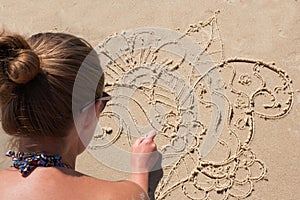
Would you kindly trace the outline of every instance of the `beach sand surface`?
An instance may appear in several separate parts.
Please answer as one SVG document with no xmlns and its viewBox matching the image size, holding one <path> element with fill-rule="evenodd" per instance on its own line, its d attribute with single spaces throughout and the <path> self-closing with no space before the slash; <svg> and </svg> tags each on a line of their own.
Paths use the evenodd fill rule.
<svg viewBox="0 0 300 200">
<path fill-rule="evenodd" d="M 221 87 L 228 102 L 224 108 L 224 125 L 217 140 L 217 144 L 201 161 L 198 151 L 209 136 L 203 129 L 211 124 L 213 109 L 203 99 L 210 99 L 210 95 L 202 93 L 209 84 L 203 80 L 194 88 L 199 120 L 204 125 L 193 132 L 193 128 L 187 130 L 197 134 L 192 138 L 171 129 L 189 121 L 190 115 L 176 112 L 181 101 L 176 101 L 176 95 L 179 91 L 170 94 L 159 87 L 153 88 L 152 80 L 161 65 L 167 66 L 166 80 L 175 62 L 179 62 L 179 68 L 175 70 L 193 83 L 203 74 L 192 73 L 188 62 L 180 63 L 180 56 L 172 54 L 174 62 L 170 64 L 158 59 L 151 64 L 143 65 L 155 70 L 149 70 L 150 78 L 146 85 L 153 92 L 170 97 L 165 99 L 154 94 L 154 100 L 158 99 L 165 103 L 166 107 L 161 106 L 169 115 L 161 114 L 163 125 L 155 125 L 160 134 L 155 139 L 159 149 L 168 153 L 173 146 L 180 145 L 184 139 L 190 145 L 173 157 L 175 163 L 163 167 L 164 176 L 156 189 L 156 199 L 183 199 L 204 197 L 208 194 L 209 199 L 256 199 L 263 200 L 276 199 L 289 200 L 300 199 L 299 183 L 300 175 L 300 130 L 299 126 L 300 114 L 300 3 L 296 0 L 279 1 L 275 0 L 246 1 L 240 0 L 217 0 L 207 1 L 199 0 L 134 1 L 130 0 L 98 1 L 87 0 L 67 1 L 60 0 L 50 1 L 8 1 L 0 0 L 0 27 L 29 36 L 39 32 L 65 32 L 83 37 L 93 45 L 103 44 L 107 38 L 115 38 L 125 30 L 135 30 L 139 28 L 150 30 L 149 27 L 162 28 L 182 34 L 190 30 L 189 38 L 203 47 L 208 46 L 207 53 L 216 65 L 224 63 L 217 70 L 222 79 Z M 107 151 L 102 152 L 101 148 L 90 148 L 79 156 L 76 169 L 81 172 L 98 178 L 110 180 L 129 179 L 129 174 L 120 167 L 99 161 L 103 152 L 103 159 L 116 156 Z M 128 124 L 120 124 L 125 129 L 114 139 L 118 127 L 109 116 L 104 114 L 101 125 L 109 135 L 106 137 L 114 141 L 112 145 L 128 153 L 130 149 L 130 142 L 138 137 L 141 133 L 134 132 Z M 143 90 L 135 89 L 130 96 L 146 109 L 151 110 L 151 105 L 145 100 L 150 94 L 147 88 Z M 0 133 L 0 169 L 9 167 L 10 161 L 4 156 L 8 139 L 5 133 Z M 128 107 L 134 119 L 131 123 L 146 126 L 149 121 L 140 116 L 141 111 L 134 102 L 130 101 Z M 126 72 L 127 80 L 131 80 L 133 85 L 137 86 L 141 83 L 134 79 L 138 72 L 131 71 L 125 63 L 122 67 Z M 107 78 L 107 82 L 114 83 L 126 75 L 120 74 L 112 78 Z M 108 87 L 109 93 L 117 95 L 118 87 Z M 172 53 L 162 51 L 159 56 L 166 57 Z M 92 147 L 101 142 L 94 138 Z M 124 55 L 121 59 L 139 57 Z M 260 87 L 261 94 L 254 95 Z M 141 50 L 134 49 L 139 56 Z M 123 103 L 117 99 L 111 102 Z M 112 105 L 107 108 L 114 112 Z M 213 32 L 213 41 L 209 39 Z M 230 155 L 225 153 L 229 149 Z M 199 28 L 198 33 L 194 28 Z"/>
</svg>

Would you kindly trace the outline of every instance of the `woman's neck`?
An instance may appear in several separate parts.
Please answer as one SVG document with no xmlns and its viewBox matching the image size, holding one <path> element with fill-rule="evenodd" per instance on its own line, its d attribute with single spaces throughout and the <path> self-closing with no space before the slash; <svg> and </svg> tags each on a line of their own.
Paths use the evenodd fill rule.
<svg viewBox="0 0 300 200">
<path fill-rule="evenodd" d="M 19 151 L 24 152 L 42 152 L 48 155 L 61 155 L 62 157 L 62 163 L 70 165 L 74 170 L 75 168 L 75 164 L 77 155 L 81 152 L 78 151 L 78 143 L 74 140 L 70 140 L 68 136 L 63 138 L 59 137 L 40 136 L 38 137 L 20 137 L 19 140 Z"/>
</svg>

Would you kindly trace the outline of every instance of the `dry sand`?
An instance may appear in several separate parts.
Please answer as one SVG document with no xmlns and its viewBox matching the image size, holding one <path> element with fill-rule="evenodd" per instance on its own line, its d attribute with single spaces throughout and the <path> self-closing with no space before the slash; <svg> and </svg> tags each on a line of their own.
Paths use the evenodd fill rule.
<svg viewBox="0 0 300 200">
<path fill-rule="evenodd" d="M 0 0 L 0 23 L 10 30 L 28 35 L 39 32 L 52 31 L 62 31 L 81 36 L 97 47 L 106 75 L 106 90 L 114 97 L 101 117 L 100 125 L 90 146 L 78 159 L 77 170 L 99 178 L 111 180 L 127 179 L 129 151 L 131 142 L 151 129 L 155 129 L 159 132 L 155 140 L 163 156 L 162 165 L 164 174 L 155 191 L 155 199 L 240 199 L 300 199 L 299 185 L 300 173 L 299 167 L 300 133 L 298 124 L 300 104 L 300 80 L 299 76 L 300 54 L 299 50 L 300 42 L 300 4 L 296 1 L 164 1 L 78 1 L 73 2 L 56 0 L 52 3 L 33 1 L 25 3 L 18 1 L 7 2 Z M 0 160 L 1 168 L 9 166 L 9 161 L 1 156 Z M 4 145 L 7 141 L 1 133 L 1 154 L 5 153 Z"/>
</svg>

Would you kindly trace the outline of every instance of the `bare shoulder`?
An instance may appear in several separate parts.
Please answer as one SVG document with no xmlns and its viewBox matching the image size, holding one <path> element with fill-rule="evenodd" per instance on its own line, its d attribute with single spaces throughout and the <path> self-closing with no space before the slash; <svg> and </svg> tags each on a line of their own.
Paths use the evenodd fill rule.
<svg viewBox="0 0 300 200">
<path fill-rule="evenodd" d="M 76 178 L 78 182 L 77 182 L 79 186 L 78 189 L 80 190 L 84 190 L 86 195 L 83 199 L 102 199 L 121 200 L 119 199 L 128 200 L 149 200 L 147 193 L 138 185 L 136 183 L 129 181 L 110 181 L 99 179 L 85 175 L 80 173 L 81 174 L 80 178 Z"/>
<path fill-rule="evenodd" d="M 102 199 L 121 200 L 119 199 L 128 200 L 149 200 L 148 196 L 145 192 L 140 186 L 133 182 L 129 181 L 110 181 L 99 179 L 85 175 L 80 173 L 81 174 L 80 178 L 76 177 L 77 181 L 78 189 L 84 191 L 85 191 L 86 197 L 85 195 L 83 199 Z"/>
<path fill-rule="evenodd" d="M 32 200 L 32 192 L 43 199 L 106 199 L 117 200 L 121 199 L 128 200 L 148 200 L 148 197 L 141 187 L 134 183 L 129 181 L 118 181 L 116 182 L 103 180 L 88 176 L 78 172 L 66 169 L 54 169 L 38 168 L 31 174 L 27 178 L 23 178 L 17 170 L 13 168 L 0 171 L 0 200 L 5 199 L 11 199 L 10 197 L 22 194 L 22 198 L 30 197 Z M 29 185 L 29 189 L 24 190 L 24 186 Z"/>
<path fill-rule="evenodd" d="M 19 173 L 17 172 L 19 171 L 14 168 L 5 168 L 7 169 L 0 170 L 0 186 L 3 182 L 4 183 L 12 179 L 14 174 Z"/>
<path fill-rule="evenodd" d="M 119 181 L 117 182 L 112 182 L 113 186 L 109 189 L 112 193 L 113 195 L 113 199 L 140 200 L 147 200 L 149 199 L 148 196 L 142 188 L 138 185 L 133 182 L 129 181 Z"/>
</svg>

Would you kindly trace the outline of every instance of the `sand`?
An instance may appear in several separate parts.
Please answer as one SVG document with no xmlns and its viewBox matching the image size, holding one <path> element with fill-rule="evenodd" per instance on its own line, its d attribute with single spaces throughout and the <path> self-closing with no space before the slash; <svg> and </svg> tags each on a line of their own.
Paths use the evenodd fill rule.
<svg viewBox="0 0 300 200">
<path fill-rule="evenodd" d="M 77 1 L 73 3 L 57 0 L 52 3 L 31 2 L 21 5 L 19 1 L 9 3 L 0 0 L 0 22 L 9 29 L 28 35 L 38 32 L 51 31 L 63 31 L 81 36 L 92 43 L 98 53 L 106 75 L 106 90 L 113 98 L 103 113 L 93 139 L 87 149 L 78 159 L 77 170 L 99 178 L 111 180 L 128 179 L 130 148 L 133 141 L 153 129 L 157 130 L 158 134 L 155 140 L 162 155 L 161 163 L 163 175 L 156 186 L 151 185 L 150 195 L 158 199 L 294 199 L 300 198 L 299 186 L 300 170 L 298 169 L 300 144 L 299 119 L 300 87 L 299 69 L 300 59 L 299 45 L 300 21 L 300 6 L 298 1 L 192 1 L 109 1 Z M 6 137 L 1 133 L 1 154 L 5 152 Z M 2 156 L 0 160 L 1 168 L 9 166 L 9 161 Z M 153 179 L 159 176 L 162 171 L 151 174 Z"/>
</svg>

